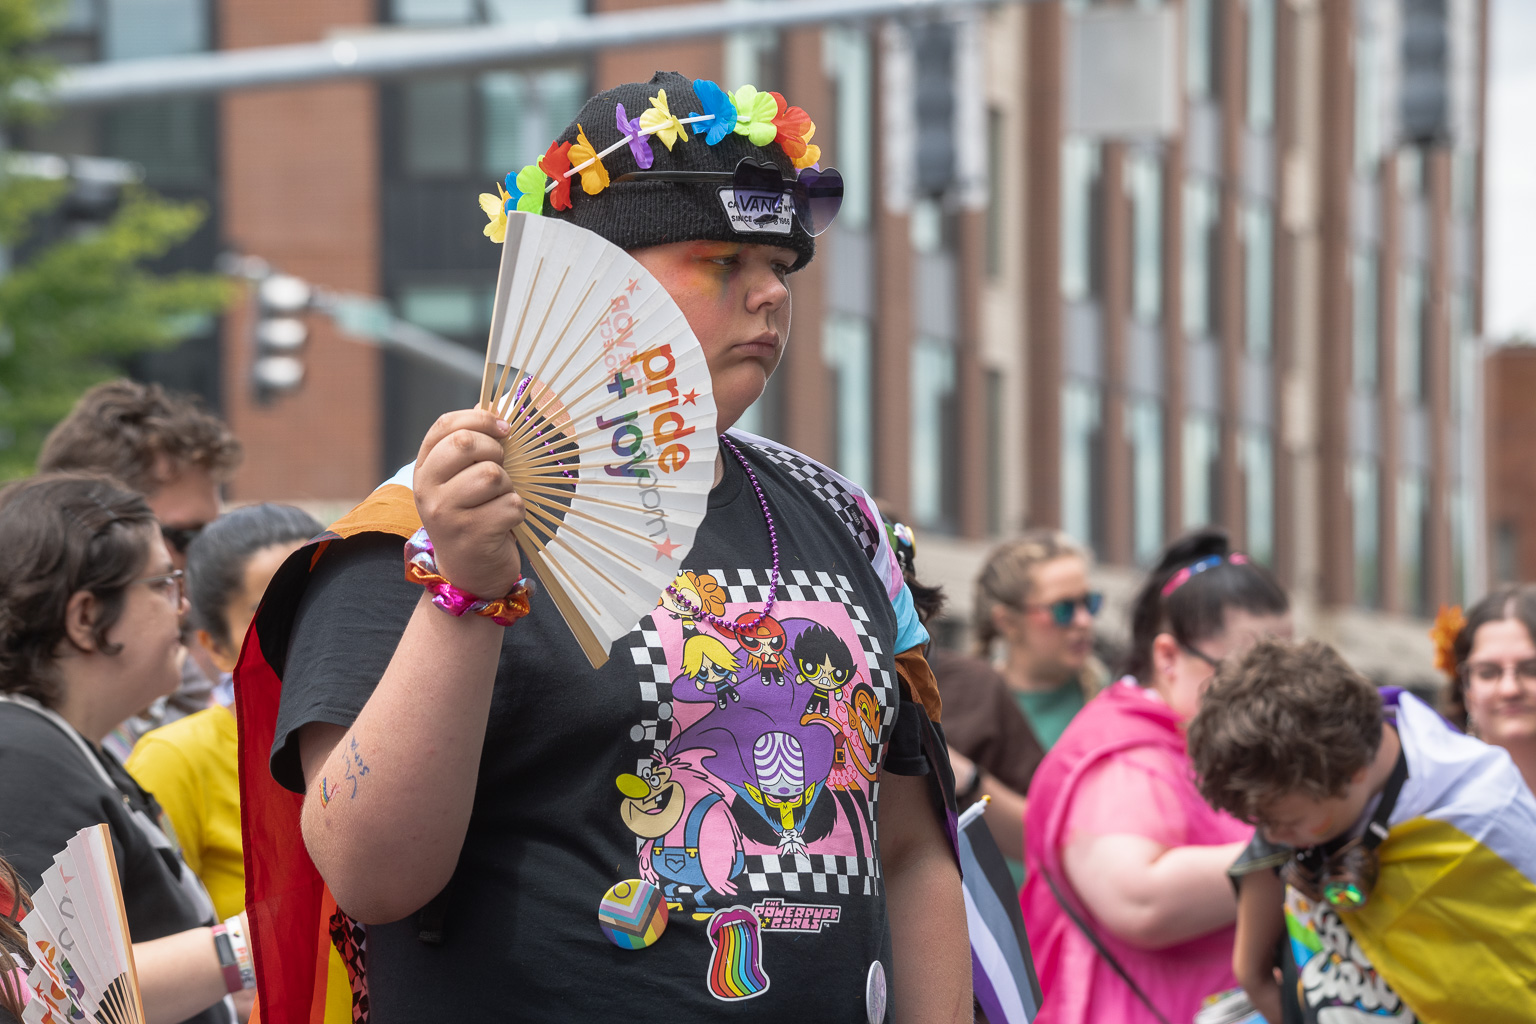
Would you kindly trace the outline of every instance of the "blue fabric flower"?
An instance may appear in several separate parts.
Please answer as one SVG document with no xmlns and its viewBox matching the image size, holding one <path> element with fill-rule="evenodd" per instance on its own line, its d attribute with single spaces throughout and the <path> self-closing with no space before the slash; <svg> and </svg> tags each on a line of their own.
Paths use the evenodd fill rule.
<svg viewBox="0 0 1536 1024">
<path fill-rule="evenodd" d="M 736 107 L 729 94 L 714 82 L 706 80 L 694 80 L 694 90 L 704 109 L 703 113 L 715 116 L 704 133 L 706 143 L 712 146 L 717 144 L 735 130 L 738 116 Z"/>
</svg>

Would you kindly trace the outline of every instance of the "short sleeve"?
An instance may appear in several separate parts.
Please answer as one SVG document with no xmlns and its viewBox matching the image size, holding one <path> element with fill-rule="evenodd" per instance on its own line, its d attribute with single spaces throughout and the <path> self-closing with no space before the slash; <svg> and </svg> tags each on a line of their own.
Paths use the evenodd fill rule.
<svg viewBox="0 0 1536 1024">
<path fill-rule="evenodd" d="M 1135 747 L 1107 758 L 1087 771 L 1075 788 L 1065 830 L 1067 844 L 1083 838 L 1126 834 L 1142 836 L 1170 849 L 1189 844 L 1189 814 L 1180 796 L 1189 783 L 1180 779 L 1180 772 L 1188 769 L 1169 754 L 1150 747 Z"/>
<path fill-rule="evenodd" d="M 139 740 L 125 766 L 141 787 L 151 794 L 169 819 L 184 859 L 194 874 L 203 875 L 204 826 L 203 813 L 206 802 L 201 791 L 201 775 L 177 746 L 152 732 Z"/>
<path fill-rule="evenodd" d="M 918 617 L 910 591 L 904 582 L 892 600 L 892 604 L 897 620 L 897 637 L 894 650 L 899 653 L 929 644 L 930 636 Z"/>
<path fill-rule="evenodd" d="M 904 697 L 899 704 L 897 716 L 881 768 L 895 775 L 920 776 L 928 774 L 930 770 L 928 759 L 923 749 L 921 731 L 926 713 L 920 704 Z"/>
<path fill-rule="evenodd" d="M 403 538 L 385 534 L 369 534 L 333 543 L 314 570 L 297 610 L 283 673 L 283 686 L 270 761 L 273 778 L 286 788 L 302 794 L 304 786 L 298 746 L 298 731 L 314 721 L 349 727 L 365 705 L 392 658 L 422 591 L 403 578 Z"/>
</svg>

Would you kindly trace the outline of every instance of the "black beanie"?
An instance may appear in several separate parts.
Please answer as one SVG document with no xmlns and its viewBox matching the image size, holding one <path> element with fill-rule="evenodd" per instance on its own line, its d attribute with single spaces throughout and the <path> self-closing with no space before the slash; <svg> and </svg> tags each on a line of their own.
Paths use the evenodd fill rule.
<svg viewBox="0 0 1536 1024">
<path fill-rule="evenodd" d="M 595 196 L 584 193 L 579 174 L 571 176 L 570 209 L 556 211 L 546 196 L 544 214 L 566 220 L 595 232 L 624 250 L 694 240 L 765 244 L 785 247 L 800 254 L 792 270 L 802 269 L 815 255 L 815 241 L 796 217 L 791 218 L 790 234 L 735 229 L 719 192 L 725 185 L 648 181 L 613 181 Z M 665 90 L 668 109 L 678 119 L 708 112 L 696 94 L 693 81 L 677 73 L 657 71 L 649 83 L 626 83 L 591 97 L 555 144 L 577 142 L 578 124 L 597 153 L 625 137 L 617 126 L 616 107 L 621 102 L 629 119 L 639 118 L 660 90 Z M 775 165 L 787 181 L 798 172 L 777 140 L 765 146 L 754 145 L 746 136 L 732 131 L 712 146 L 703 137 L 714 122 L 702 121 L 687 125 L 688 137 L 668 148 L 657 133 L 644 139 L 654 156 L 651 171 L 733 171 L 744 157 Z M 624 145 L 601 159 L 611 178 L 640 169 L 629 147 Z"/>
</svg>

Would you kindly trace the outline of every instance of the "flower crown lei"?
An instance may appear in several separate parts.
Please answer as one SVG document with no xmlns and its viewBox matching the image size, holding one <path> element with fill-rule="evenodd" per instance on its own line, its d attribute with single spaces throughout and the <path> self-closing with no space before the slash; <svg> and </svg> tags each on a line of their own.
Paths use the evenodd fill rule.
<svg viewBox="0 0 1536 1024">
<path fill-rule="evenodd" d="M 536 162 L 506 176 L 505 185 L 497 185 L 499 195 L 480 194 L 480 206 L 490 220 L 483 232 L 494 242 L 504 242 L 508 213 L 514 209 L 541 216 L 546 198 L 555 210 L 571 209 L 571 179 L 579 174 L 583 192 L 596 196 L 610 185 L 610 175 L 602 159 L 627 145 L 639 169 L 649 169 L 655 160 L 649 141 L 654 135 L 671 151 L 676 143 L 690 141 L 687 125 L 713 121 L 707 129 L 694 129 L 708 145 L 714 146 L 733 132 L 747 137 L 751 144 L 762 147 L 777 141 L 797 171 L 820 162 L 821 148 L 810 142 L 816 127 L 804 109 L 788 105 L 781 93 L 760 91 L 751 85 L 743 85 L 732 94 L 709 80 L 694 80 L 694 90 L 706 113 L 679 118 L 670 111 L 665 89 L 660 89 L 639 117 L 631 119 L 622 103 L 616 104 L 615 117 L 621 140 L 597 153 L 579 123 L 576 143 L 553 143 Z"/>
</svg>

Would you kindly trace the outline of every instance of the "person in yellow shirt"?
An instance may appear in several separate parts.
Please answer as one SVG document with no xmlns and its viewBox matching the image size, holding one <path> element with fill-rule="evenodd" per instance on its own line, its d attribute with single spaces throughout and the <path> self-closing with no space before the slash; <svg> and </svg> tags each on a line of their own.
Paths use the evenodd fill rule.
<svg viewBox="0 0 1536 1024">
<path fill-rule="evenodd" d="M 247 630 L 271 578 L 287 556 L 324 528 L 309 515 L 289 505 L 263 504 L 234 510 L 206 527 L 188 547 L 185 579 L 197 640 L 225 677 L 215 692 L 219 703 L 147 733 L 138 741 L 125 765 L 138 783 L 154 795 L 175 833 L 187 864 L 206 886 L 221 920 L 241 912 L 246 904 L 238 773 L 238 733 L 229 680 Z M 332 970 L 341 980 L 330 988 L 339 997 L 327 1003 L 328 1024 L 345 1024 L 351 1020 L 344 969 L 333 952 Z"/>
</svg>

